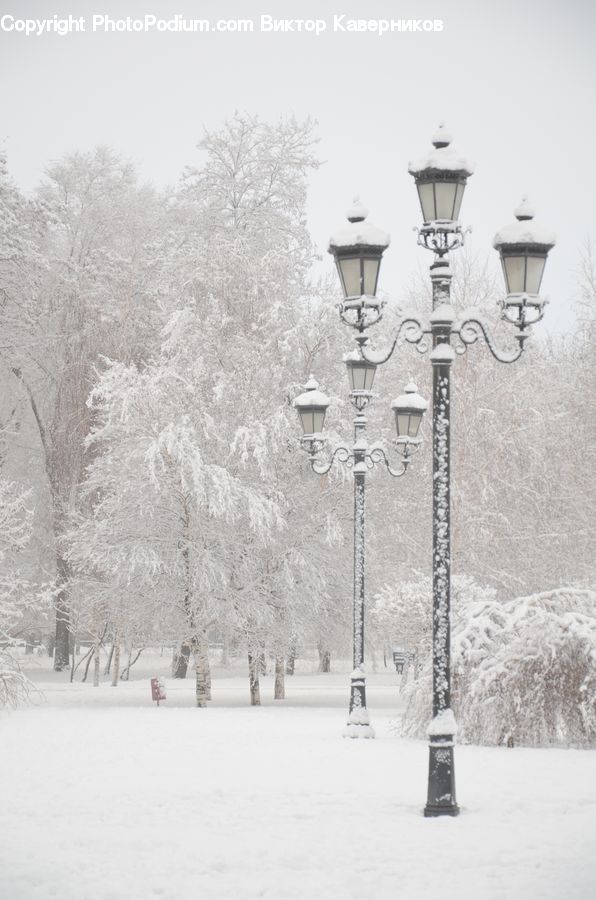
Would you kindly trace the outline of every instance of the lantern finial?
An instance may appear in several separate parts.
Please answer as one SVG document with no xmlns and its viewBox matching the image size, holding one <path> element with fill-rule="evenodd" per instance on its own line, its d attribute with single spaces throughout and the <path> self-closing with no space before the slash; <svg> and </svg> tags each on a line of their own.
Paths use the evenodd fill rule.
<svg viewBox="0 0 596 900">
<path fill-rule="evenodd" d="M 362 222 L 367 218 L 369 211 L 367 207 L 361 202 L 359 197 L 357 195 L 353 201 L 352 205 L 347 212 L 347 220 L 352 223 Z"/>
<path fill-rule="evenodd" d="M 452 137 L 445 125 L 445 122 L 441 122 L 431 139 L 433 146 L 438 149 L 448 147 L 452 141 Z"/>
<path fill-rule="evenodd" d="M 527 195 L 524 195 L 518 207 L 514 211 L 515 218 L 519 221 L 527 221 L 533 219 L 535 215 L 535 209 L 528 199 Z"/>
</svg>

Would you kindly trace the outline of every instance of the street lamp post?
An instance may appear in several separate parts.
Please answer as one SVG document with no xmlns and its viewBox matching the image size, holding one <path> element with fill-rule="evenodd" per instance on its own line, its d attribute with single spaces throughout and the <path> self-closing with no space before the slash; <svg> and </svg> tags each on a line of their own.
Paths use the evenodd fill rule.
<svg viewBox="0 0 596 900">
<path fill-rule="evenodd" d="M 409 172 L 414 176 L 423 216 L 423 225 L 418 230 L 418 243 L 433 253 L 435 258 L 430 267 L 432 290 L 432 310 L 427 319 L 416 312 L 403 312 L 388 351 L 370 350 L 367 329 L 382 318 L 383 303 L 376 298 L 347 296 L 343 278 L 344 300 L 339 305 L 341 320 L 356 329 L 358 350 L 363 360 L 379 365 L 391 358 L 401 338 L 423 352 L 429 349 L 433 373 L 433 551 L 432 721 L 429 726 L 429 759 L 428 792 L 424 815 L 430 817 L 459 814 L 455 789 L 454 744 L 457 727 L 451 707 L 450 648 L 451 596 L 451 524 L 450 477 L 451 421 L 451 369 L 456 356 L 482 338 L 495 359 L 504 363 L 513 363 L 521 356 L 533 324 L 543 318 L 545 303 L 539 294 L 546 258 L 556 241 L 552 233 L 534 223 L 534 211 L 525 199 L 515 212 L 516 221 L 497 233 L 493 243 L 501 258 L 507 293 L 501 304 L 502 319 L 516 327 L 517 347 L 505 352 L 497 346 L 486 323 L 478 315 L 465 313 L 459 318 L 451 302 L 449 252 L 463 245 L 464 233 L 458 219 L 467 179 L 473 174 L 473 167 L 452 148 L 450 136 L 442 125 L 432 139 L 433 148 L 424 160 L 410 164 Z M 345 246 L 332 239 L 329 247 L 339 269 L 345 256 Z M 374 229 L 371 250 L 360 241 L 358 252 L 362 259 L 380 252 Z M 366 212 L 357 227 L 366 234 Z"/>
<path fill-rule="evenodd" d="M 427 405 L 413 384 L 409 384 L 402 395 L 393 400 L 397 436 L 395 440 L 399 455 L 399 467 L 394 469 L 383 446 L 378 443 L 369 445 L 365 412 L 371 401 L 376 365 L 363 359 L 359 353 L 350 353 L 345 358 L 350 384 L 350 400 L 355 408 L 353 445 L 337 445 L 326 460 L 322 454 L 325 441 L 322 431 L 329 400 L 312 376 L 304 387 L 304 391 L 294 401 L 303 429 L 302 446 L 306 449 L 311 467 L 316 474 L 325 475 L 336 460 L 351 468 L 354 480 L 354 568 L 353 591 L 353 659 L 348 720 L 343 735 L 352 738 L 374 738 L 367 706 L 364 660 L 365 569 L 365 491 L 367 471 L 382 462 L 391 476 L 400 477 L 406 473 L 411 456 L 419 446 L 418 432 L 421 420 Z"/>
</svg>

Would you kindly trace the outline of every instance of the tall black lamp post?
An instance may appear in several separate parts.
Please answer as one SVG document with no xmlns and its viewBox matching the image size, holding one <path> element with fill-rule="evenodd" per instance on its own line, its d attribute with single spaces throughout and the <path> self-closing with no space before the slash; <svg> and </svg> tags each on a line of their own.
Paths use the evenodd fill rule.
<svg viewBox="0 0 596 900">
<path fill-rule="evenodd" d="M 544 316 L 544 303 L 539 294 L 546 258 L 555 243 L 554 235 L 534 222 L 534 211 L 525 199 L 515 212 L 516 221 L 497 233 L 493 242 L 501 257 L 507 293 L 501 304 L 502 318 L 516 327 L 517 346 L 506 352 L 497 347 L 488 327 L 481 317 L 465 314 L 459 318 L 451 302 L 450 290 L 451 276 L 447 254 L 463 245 L 464 234 L 458 219 L 466 183 L 473 172 L 472 166 L 452 148 L 450 136 L 442 125 L 433 137 L 433 148 L 424 159 L 410 164 L 409 169 L 415 180 L 424 222 L 418 230 L 418 243 L 435 254 L 430 269 L 432 288 L 432 310 L 427 319 L 416 312 L 406 312 L 400 317 L 395 335 L 387 351 L 375 352 L 369 348 L 368 328 L 381 319 L 383 304 L 376 297 L 347 295 L 345 278 L 341 278 L 345 298 L 339 306 L 341 320 L 355 328 L 358 352 L 364 361 L 380 365 L 391 357 L 401 339 L 413 344 L 423 353 L 429 348 L 433 374 L 433 681 L 432 720 L 429 726 L 429 766 L 427 803 L 424 809 L 425 816 L 457 815 L 454 763 L 454 742 L 457 728 L 451 705 L 450 649 L 451 562 L 450 444 L 451 440 L 450 385 L 452 364 L 457 356 L 482 337 L 495 359 L 505 363 L 515 362 L 521 355 L 533 324 Z M 359 258 L 364 260 L 379 255 L 380 245 L 374 228 L 369 247 L 362 239 L 357 246 Z M 331 239 L 329 250 L 334 256 L 340 273 L 346 257 L 345 243 Z M 366 211 L 358 220 L 360 231 L 366 235 Z"/>
<path fill-rule="evenodd" d="M 427 404 L 418 393 L 415 385 L 409 384 L 402 395 L 393 400 L 397 436 L 394 442 L 399 453 L 399 467 L 394 469 L 383 446 L 379 443 L 369 444 L 367 437 L 367 423 L 365 412 L 372 399 L 372 390 L 376 368 L 375 364 L 362 358 L 359 353 L 350 353 L 345 358 L 350 386 L 350 399 L 355 409 L 353 445 L 337 445 L 326 459 L 322 453 L 326 441 L 322 432 L 329 400 L 312 377 L 304 387 L 304 391 L 294 401 L 303 429 L 302 445 L 307 452 L 310 464 L 314 472 L 320 475 L 326 474 L 336 460 L 344 464 L 352 470 L 354 481 L 354 560 L 353 603 L 353 662 L 348 719 L 343 735 L 352 738 L 374 738 L 367 706 L 364 661 L 365 567 L 365 487 L 367 471 L 382 462 L 391 476 L 400 477 L 406 473 L 411 455 L 419 446 L 419 426 Z"/>
</svg>

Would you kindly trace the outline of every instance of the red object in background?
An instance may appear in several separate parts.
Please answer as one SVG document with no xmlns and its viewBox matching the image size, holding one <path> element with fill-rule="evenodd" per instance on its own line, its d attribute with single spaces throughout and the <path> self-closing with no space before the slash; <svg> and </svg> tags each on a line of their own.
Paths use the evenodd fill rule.
<svg viewBox="0 0 596 900">
<path fill-rule="evenodd" d="M 165 689 L 165 685 L 162 679 L 155 677 L 151 678 L 151 688 L 152 700 L 156 701 L 158 706 L 160 701 L 167 699 Z"/>
</svg>

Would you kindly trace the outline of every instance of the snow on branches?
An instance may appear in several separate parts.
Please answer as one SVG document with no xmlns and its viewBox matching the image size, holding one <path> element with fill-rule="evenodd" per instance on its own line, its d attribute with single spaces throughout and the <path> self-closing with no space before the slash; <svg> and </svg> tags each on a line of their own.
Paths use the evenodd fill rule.
<svg viewBox="0 0 596 900">
<path fill-rule="evenodd" d="M 469 743 L 543 745 L 559 743 L 586 745 L 596 741 L 596 591 L 562 588 L 502 602 L 491 599 L 474 599 L 469 592 L 455 592 L 452 640 L 453 707 L 459 727 L 459 739 Z M 405 733 L 422 737 L 426 729 L 431 703 L 431 661 L 427 652 L 418 679 L 405 687 L 407 703 L 402 725 Z"/>
<path fill-rule="evenodd" d="M 18 560 L 19 553 L 25 549 L 30 538 L 32 514 L 27 505 L 28 493 L 21 490 L 13 483 L 0 476 L 0 643 L 10 644 L 30 599 L 27 592 L 28 585 L 21 575 Z"/>
<path fill-rule="evenodd" d="M 323 492 L 320 503 L 302 489 L 295 420 L 288 398 L 293 395 L 304 318 L 301 303 L 309 295 L 308 270 L 314 253 L 305 224 L 306 173 L 314 167 L 312 125 L 286 120 L 273 126 L 239 114 L 220 131 L 206 134 L 201 144 L 206 159 L 202 168 L 188 173 L 180 191 L 172 198 L 159 283 L 160 328 L 150 356 L 130 362 L 102 357 L 88 404 L 92 422 L 86 445 L 90 461 L 82 490 L 83 507 L 69 534 L 68 561 L 93 609 L 87 620 L 107 618 L 120 633 L 159 631 L 159 639 L 192 643 L 201 657 L 208 632 L 248 644 L 249 653 L 285 655 L 291 641 L 305 632 L 327 595 L 322 569 L 312 558 L 326 555 L 328 545 L 312 538 L 327 529 Z"/>
<path fill-rule="evenodd" d="M 11 654 L 10 649 L 14 644 L 27 611 L 39 604 L 39 598 L 23 577 L 19 563 L 19 556 L 26 547 L 30 539 L 32 512 L 27 506 L 28 494 L 0 475 L 0 708 L 9 705 L 14 707 L 27 700 L 34 688 L 20 670 L 18 664 Z"/>
</svg>

